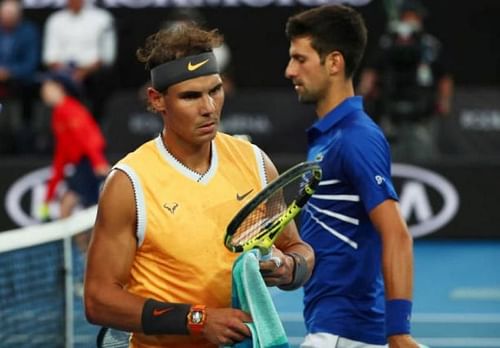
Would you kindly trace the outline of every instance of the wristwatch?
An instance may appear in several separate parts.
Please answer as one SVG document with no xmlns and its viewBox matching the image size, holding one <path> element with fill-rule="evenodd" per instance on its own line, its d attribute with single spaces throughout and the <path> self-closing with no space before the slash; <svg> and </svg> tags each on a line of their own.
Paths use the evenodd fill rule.
<svg viewBox="0 0 500 348">
<path fill-rule="evenodd" d="M 193 305 L 190 310 L 187 317 L 188 325 L 189 328 L 192 333 L 197 335 L 201 334 L 206 322 L 206 305 Z"/>
</svg>

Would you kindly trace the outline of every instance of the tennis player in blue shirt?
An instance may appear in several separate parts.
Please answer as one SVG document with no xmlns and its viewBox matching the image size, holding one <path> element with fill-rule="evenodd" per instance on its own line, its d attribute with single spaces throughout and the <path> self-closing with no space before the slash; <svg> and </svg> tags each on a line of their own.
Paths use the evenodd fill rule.
<svg viewBox="0 0 500 348">
<path fill-rule="evenodd" d="M 383 133 L 364 111 L 361 98 L 354 96 L 352 77 L 363 55 L 367 38 L 366 28 L 361 15 L 348 6 L 329 5 L 307 10 L 288 19 L 286 33 L 290 41 L 290 59 L 286 69 L 286 77 L 291 79 L 301 102 L 315 104 L 318 120 L 308 131 L 308 159 L 320 161 L 323 172 L 322 182 L 302 213 L 301 237 L 315 249 L 316 263 L 313 274 L 304 287 L 304 315 L 308 333 L 301 347 L 329 348 L 380 347 L 419 347 L 410 335 L 410 326 L 413 272 L 412 238 L 400 213 L 397 195 L 392 184 L 390 149 Z"/>
</svg>

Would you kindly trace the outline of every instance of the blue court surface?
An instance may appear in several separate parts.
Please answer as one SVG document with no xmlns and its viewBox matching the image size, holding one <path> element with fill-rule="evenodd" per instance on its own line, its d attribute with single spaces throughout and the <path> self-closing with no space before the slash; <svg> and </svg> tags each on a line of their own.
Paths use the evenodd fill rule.
<svg viewBox="0 0 500 348">
<path fill-rule="evenodd" d="M 414 244 L 415 271 L 414 300 L 412 331 L 418 341 L 431 347 L 460 347 L 464 348 L 475 347 L 500 347 L 500 241 L 460 241 L 416 240 Z M 301 289 L 290 293 L 273 289 L 272 294 L 292 346 L 297 348 L 305 333 L 305 330 L 301 315 L 302 295 Z"/>
<path fill-rule="evenodd" d="M 488 241 L 470 241 L 416 240 L 414 244 L 415 270 L 413 327 L 413 334 L 419 342 L 432 347 L 460 348 L 500 347 L 500 240 Z M 271 292 L 288 336 L 292 347 L 298 347 L 305 334 L 301 311 L 302 303 L 302 290 L 286 292 L 273 288 Z M 94 347 L 96 328 L 86 324 L 82 311 L 81 298 L 76 304 L 77 314 L 75 326 L 75 347 Z"/>
</svg>

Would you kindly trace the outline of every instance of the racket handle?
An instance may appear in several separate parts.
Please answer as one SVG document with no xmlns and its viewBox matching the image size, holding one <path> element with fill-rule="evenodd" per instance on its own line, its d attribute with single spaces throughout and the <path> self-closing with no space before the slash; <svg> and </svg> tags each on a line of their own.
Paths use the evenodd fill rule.
<svg viewBox="0 0 500 348">
<path fill-rule="evenodd" d="M 257 249 L 259 253 L 259 259 L 263 261 L 267 261 L 271 259 L 273 256 L 272 249 Z"/>
<path fill-rule="evenodd" d="M 262 249 L 255 249 L 257 250 L 258 258 L 261 261 L 273 261 L 275 264 L 277 268 L 281 267 L 282 263 L 281 259 L 279 257 L 275 256 L 273 256 L 272 249 L 272 248 L 268 249 L 260 250 Z"/>
</svg>

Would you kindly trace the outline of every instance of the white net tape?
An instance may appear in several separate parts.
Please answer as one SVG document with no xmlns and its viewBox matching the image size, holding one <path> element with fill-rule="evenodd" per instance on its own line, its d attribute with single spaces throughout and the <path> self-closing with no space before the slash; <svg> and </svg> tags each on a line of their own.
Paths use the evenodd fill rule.
<svg viewBox="0 0 500 348">
<path fill-rule="evenodd" d="M 66 237 L 70 237 L 92 227 L 94 223 L 97 210 L 97 205 L 78 212 L 67 218 L 52 222 L 38 225 L 34 225 L 18 229 L 11 230 L 0 233 L 0 253 L 28 247 L 63 239 Z"/>
</svg>

